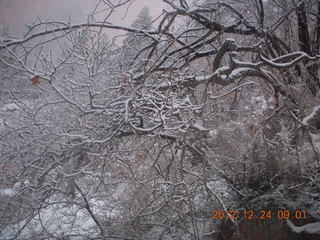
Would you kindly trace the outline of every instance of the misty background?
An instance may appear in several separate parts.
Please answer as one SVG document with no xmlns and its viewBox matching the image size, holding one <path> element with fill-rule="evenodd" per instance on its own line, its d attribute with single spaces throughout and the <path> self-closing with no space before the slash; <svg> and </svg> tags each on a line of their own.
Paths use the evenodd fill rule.
<svg viewBox="0 0 320 240">
<path fill-rule="evenodd" d="M 72 23 L 78 23 L 87 21 L 89 14 L 97 5 L 101 1 L 97 0 L 67 0 L 69 1 L 61 0 L 0 0 L 0 32 L 5 32 L 18 37 L 22 37 L 27 30 L 27 25 L 37 22 L 41 19 L 41 21 L 55 20 L 56 21 L 67 21 L 71 20 Z M 164 7 L 165 9 L 165 4 L 160 0 L 135 0 L 128 6 L 126 5 L 115 10 L 108 20 L 114 24 L 129 26 L 136 17 L 143 7 L 148 7 L 153 18 L 154 18 L 161 14 Z M 99 20 L 103 20 L 108 12 L 103 9 L 99 9 L 96 16 Z M 109 38 L 119 34 L 119 30 L 107 30 L 107 34 Z"/>
</svg>

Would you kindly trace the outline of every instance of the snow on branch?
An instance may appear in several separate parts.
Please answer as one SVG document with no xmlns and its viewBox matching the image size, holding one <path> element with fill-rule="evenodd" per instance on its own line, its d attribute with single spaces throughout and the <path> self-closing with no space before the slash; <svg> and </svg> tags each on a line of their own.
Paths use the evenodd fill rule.
<svg viewBox="0 0 320 240">
<path fill-rule="evenodd" d="M 160 123 L 152 127 L 148 128 L 144 128 L 136 126 L 131 122 L 129 122 L 130 126 L 135 130 L 138 132 L 148 132 L 148 133 L 153 131 L 160 127 L 161 125 L 162 127 L 162 123 Z"/>
<path fill-rule="evenodd" d="M 137 33 L 141 33 L 151 38 L 156 41 L 157 41 L 156 37 L 151 36 L 157 34 L 157 31 L 141 29 L 136 28 L 117 25 L 115 25 L 111 23 L 104 22 L 100 23 L 99 22 L 95 23 L 89 23 L 91 22 L 87 23 L 84 23 L 76 24 L 64 27 L 58 27 L 50 30 L 40 31 L 22 39 L 1 41 L 0 44 L 0 49 L 3 49 L 12 46 L 25 43 L 35 38 L 42 36 L 53 34 L 59 32 L 64 32 L 67 34 L 77 29 L 82 28 L 92 27 L 105 28 L 113 29 L 122 30 L 129 32 Z"/>
<path fill-rule="evenodd" d="M 231 93 L 244 86 L 249 85 L 256 84 L 255 82 L 251 81 L 249 82 L 247 82 L 239 85 L 233 88 L 225 93 L 221 94 L 222 95 L 214 96 L 210 97 L 210 99 L 215 100 L 225 96 Z"/>
<path fill-rule="evenodd" d="M 320 128 L 320 105 L 319 105 L 315 107 L 314 107 L 311 113 L 303 119 L 302 123 L 306 125 L 311 126 L 316 128 Z"/>
</svg>

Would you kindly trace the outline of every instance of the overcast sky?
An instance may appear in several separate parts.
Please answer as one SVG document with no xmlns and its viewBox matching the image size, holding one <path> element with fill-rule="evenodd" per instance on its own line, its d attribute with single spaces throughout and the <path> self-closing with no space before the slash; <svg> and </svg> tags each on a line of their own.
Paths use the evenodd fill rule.
<svg viewBox="0 0 320 240">
<path fill-rule="evenodd" d="M 66 21 L 70 16 L 73 23 L 77 23 L 86 21 L 89 12 L 95 7 L 99 0 L 0 0 L 0 31 L 2 32 L 5 28 L 9 29 L 10 34 L 21 36 L 25 31 L 25 26 L 35 21 L 38 15 L 43 20 L 61 20 Z M 155 17 L 161 14 L 163 9 L 166 5 L 160 0 L 134 0 L 125 16 L 126 9 L 124 7 L 115 12 L 109 20 L 111 22 L 115 24 L 128 25 L 134 20 L 141 9 L 146 6 L 150 8 L 150 12 L 154 18 Z M 116 35 L 116 32 L 109 32 L 108 35 Z M 99 16 L 104 16 L 104 12 L 102 11 Z"/>
</svg>

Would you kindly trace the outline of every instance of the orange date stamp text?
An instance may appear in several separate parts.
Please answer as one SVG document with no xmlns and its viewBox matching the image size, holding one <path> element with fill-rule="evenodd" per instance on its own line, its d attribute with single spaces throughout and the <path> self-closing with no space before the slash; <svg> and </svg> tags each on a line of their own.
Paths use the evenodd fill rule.
<svg viewBox="0 0 320 240">
<path fill-rule="evenodd" d="M 264 220 L 271 219 L 280 219 L 278 220 L 285 219 L 283 220 L 290 219 L 304 219 L 308 218 L 308 213 L 304 210 L 279 210 L 275 211 L 267 210 L 259 210 L 261 211 L 253 210 L 227 210 L 229 211 L 223 210 L 213 210 L 212 213 L 211 219 L 247 219 L 251 220 L 256 219 Z"/>
</svg>

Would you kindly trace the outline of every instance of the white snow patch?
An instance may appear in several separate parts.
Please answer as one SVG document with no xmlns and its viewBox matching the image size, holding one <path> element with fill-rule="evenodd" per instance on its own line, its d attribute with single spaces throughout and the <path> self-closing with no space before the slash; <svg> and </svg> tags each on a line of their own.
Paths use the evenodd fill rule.
<svg viewBox="0 0 320 240">
<path fill-rule="evenodd" d="M 192 104 L 191 100 L 189 96 L 188 96 L 182 100 L 182 105 L 192 105 Z"/>
<path fill-rule="evenodd" d="M 230 78 L 237 78 L 241 77 L 243 73 L 248 72 L 250 72 L 254 70 L 250 68 L 239 68 L 234 70 L 233 70 L 229 77 Z"/>
<path fill-rule="evenodd" d="M 290 219 L 288 219 L 287 222 L 287 224 L 293 232 L 298 233 L 315 234 L 320 234 L 320 222 L 318 222 L 306 224 L 302 226 L 296 226 L 292 223 Z"/>
<path fill-rule="evenodd" d="M 251 97 L 251 99 L 252 103 L 257 105 L 264 111 L 268 109 L 267 102 L 264 97 L 260 96 L 255 96 L 257 97 Z"/>
<path fill-rule="evenodd" d="M 0 189 L 0 196 L 3 197 L 10 197 L 10 198 L 14 196 L 16 193 L 16 191 L 12 188 L 8 188 L 4 189 Z"/>
<path fill-rule="evenodd" d="M 4 118 L 0 118 L 0 129 L 3 128 L 4 128 L 8 125 L 6 119 Z"/>
<path fill-rule="evenodd" d="M 315 107 L 314 107 L 311 113 L 312 114 L 310 114 L 303 119 L 302 123 L 306 125 L 308 125 L 308 121 L 313 118 L 318 114 L 320 113 L 320 105 L 319 105 Z"/>
<path fill-rule="evenodd" d="M 202 122 L 198 121 L 194 123 L 193 126 L 194 128 L 198 130 L 203 132 L 207 132 L 209 130 L 207 129 L 204 127 L 203 128 Z"/>
<path fill-rule="evenodd" d="M 209 134 L 211 137 L 215 137 L 218 133 L 219 132 L 215 129 L 211 129 L 209 132 Z"/>
<path fill-rule="evenodd" d="M 219 68 L 215 71 L 222 72 L 229 71 L 230 69 L 230 67 L 228 66 L 223 66 Z"/>
<path fill-rule="evenodd" d="M 96 224 L 85 210 L 79 206 L 73 205 L 59 204 L 55 204 L 41 210 L 40 213 L 33 218 L 22 231 L 17 239 L 29 239 L 33 236 L 43 233 L 43 228 L 50 235 L 62 237 L 68 235 L 73 235 L 78 236 L 74 238 L 72 236 L 68 239 L 83 239 L 79 236 L 83 235 L 86 236 L 90 235 L 93 236 L 96 231 Z M 1 232 L 0 239 L 5 236 L 5 239 L 11 239 L 21 228 L 26 222 L 24 220 L 20 222 L 9 226 Z"/>
<path fill-rule="evenodd" d="M 235 42 L 235 39 L 231 38 L 227 38 L 226 37 L 225 42 Z"/>
<path fill-rule="evenodd" d="M 10 112 L 15 111 L 20 109 L 18 105 L 14 103 L 9 103 L 11 104 L 6 104 L 0 108 L 0 111 L 4 112 L 8 112 L 8 111 Z"/>
</svg>

